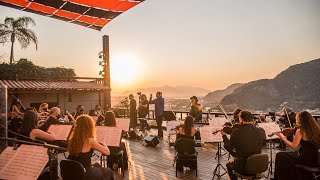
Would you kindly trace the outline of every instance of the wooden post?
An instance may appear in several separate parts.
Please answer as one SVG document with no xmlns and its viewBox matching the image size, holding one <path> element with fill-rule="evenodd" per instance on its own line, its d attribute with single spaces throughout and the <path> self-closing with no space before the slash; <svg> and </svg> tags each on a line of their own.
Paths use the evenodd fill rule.
<svg viewBox="0 0 320 180">
<path fill-rule="evenodd" d="M 103 58 L 104 64 L 105 64 L 103 69 L 104 75 L 104 86 L 109 87 L 107 88 L 109 89 L 105 90 L 104 101 L 104 106 L 110 108 L 111 108 L 111 91 L 110 74 L 110 66 L 109 41 L 109 36 L 105 35 L 103 37 Z"/>
</svg>

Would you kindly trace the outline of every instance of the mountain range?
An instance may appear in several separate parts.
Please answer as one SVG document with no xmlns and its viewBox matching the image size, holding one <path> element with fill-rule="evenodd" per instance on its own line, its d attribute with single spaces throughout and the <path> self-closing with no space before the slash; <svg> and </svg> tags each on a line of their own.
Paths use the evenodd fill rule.
<svg viewBox="0 0 320 180">
<path fill-rule="evenodd" d="M 320 107 L 320 59 L 316 59 L 311 61 L 299 64 L 293 65 L 279 74 L 274 79 L 265 79 L 249 82 L 237 88 L 231 93 L 222 98 L 221 103 L 229 110 L 237 108 L 237 107 L 246 109 L 267 111 L 277 110 L 283 106 L 290 107 L 297 111 L 305 109 L 315 109 Z"/>
<path fill-rule="evenodd" d="M 158 87 L 154 87 L 142 88 L 136 89 L 132 91 L 117 92 L 113 92 L 113 96 L 128 96 L 129 94 L 133 94 L 135 97 L 139 91 L 140 92 L 147 95 L 148 98 L 150 94 L 153 94 L 155 97 L 155 93 L 159 91 L 162 92 L 164 97 L 169 98 L 189 98 L 194 95 L 200 97 L 202 97 L 211 91 L 208 90 L 203 88 L 187 86 L 160 86 Z"/>
</svg>

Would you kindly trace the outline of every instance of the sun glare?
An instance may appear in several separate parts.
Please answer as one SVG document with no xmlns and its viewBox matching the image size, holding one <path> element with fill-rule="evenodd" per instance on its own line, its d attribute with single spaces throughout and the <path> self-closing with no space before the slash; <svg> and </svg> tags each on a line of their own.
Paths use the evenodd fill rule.
<svg viewBox="0 0 320 180">
<path fill-rule="evenodd" d="M 121 84 L 130 84 L 136 80 L 141 72 L 141 64 L 139 64 L 138 60 L 133 56 L 127 55 L 121 54 L 123 55 L 116 55 L 110 59 L 111 76 L 111 80 Z"/>
</svg>

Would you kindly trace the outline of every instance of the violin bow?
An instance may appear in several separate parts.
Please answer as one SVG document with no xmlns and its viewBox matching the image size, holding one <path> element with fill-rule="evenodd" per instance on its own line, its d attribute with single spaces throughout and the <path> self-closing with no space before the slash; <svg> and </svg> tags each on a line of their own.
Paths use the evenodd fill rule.
<svg viewBox="0 0 320 180">
<path fill-rule="evenodd" d="M 222 110 L 226 117 L 229 121 L 232 125 L 232 122 L 228 115 L 227 114 L 227 113 L 224 108 L 220 103 L 219 106 L 221 110 Z"/>
<path fill-rule="evenodd" d="M 290 127 L 291 129 L 292 127 L 292 125 L 288 114 L 286 108 L 284 108 L 286 114 Z"/>
</svg>

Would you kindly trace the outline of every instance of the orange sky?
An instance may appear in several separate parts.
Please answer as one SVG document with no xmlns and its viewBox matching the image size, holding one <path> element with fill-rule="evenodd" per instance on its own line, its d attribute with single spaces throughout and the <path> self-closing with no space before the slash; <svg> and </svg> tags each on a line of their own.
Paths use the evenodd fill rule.
<svg viewBox="0 0 320 180">
<path fill-rule="evenodd" d="M 78 76 L 87 76 L 98 77 L 99 70 L 97 53 L 102 50 L 102 35 L 106 34 L 110 36 L 110 50 L 112 74 L 112 85 L 113 91 L 123 91 L 129 89 L 143 87 L 168 85 L 172 86 L 181 85 L 187 85 L 206 88 L 210 90 L 220 89 L 237 82 L 246 82 L 263 78 L 272 78 L 291 65 L 315 59 L 320 57 L 320 1 L 314 0 L 307 1 L 291 0 L 280 1 L 276 0 L 263 1 L 257 0 L 221 1 L 209 0 L 195 1 L 173 0 L 148 0 L 116 18 L 100 32 L 76 25 L 41 16 L 7 8 L 0 6 L 0 22 L 7 16 L 30 16 L 36 20 L 37 26 L 33 28 L 37 33 L 39 40 L 39 48 L 37 52 L 32 46 L 22 51 L 17 43 L 15 47 L 15 59 L 27 58 L 36 64 L 44 66 L 62 66 L 75 69 Z M 0 50 L 1 61 L 8 62 L 10 53 L 10 44 L 5 44 Z"/>
</svg>

